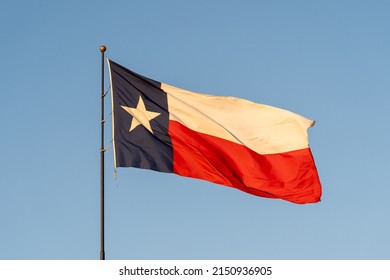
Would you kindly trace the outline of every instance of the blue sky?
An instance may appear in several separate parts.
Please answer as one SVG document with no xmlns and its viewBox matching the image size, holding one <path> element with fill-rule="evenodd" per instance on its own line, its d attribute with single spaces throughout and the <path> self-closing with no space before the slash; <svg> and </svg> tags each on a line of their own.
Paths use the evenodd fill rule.
<svg viewBox="0 0 390 280">
<path fill-rule="evenodd" d="M 309 140 L 323 187 L 322 203 L 309 205 L 297 205 L 284 201 L 261 198 L 203 181 L 138 169 L 119 169 L 116 182 L 113 176 L 112 148 L 106 154 L 106 259 L 390 259 L 389 197 L 390 135 L 387 122 L 389 118 L 390 20 L 388 14 L 390 3 L 386 1 L 91 1 L 7 1 L 2 2 L 0 14 L 2 66 L 0 70 L 1 90 L 0 115 L 1 134 L 0 181 L 0 259 L 99 259 L 100 54 L 99 45 L 106 44 L 108 57 L 133 70 L 156 80 L 197 92 L 234 96 L 287 109 L 317 121 L 317 125 L 309 130 Z M 107 125 L 106 144 L 111 142 L 110 99 L 106 98 Z"/>
</svg>

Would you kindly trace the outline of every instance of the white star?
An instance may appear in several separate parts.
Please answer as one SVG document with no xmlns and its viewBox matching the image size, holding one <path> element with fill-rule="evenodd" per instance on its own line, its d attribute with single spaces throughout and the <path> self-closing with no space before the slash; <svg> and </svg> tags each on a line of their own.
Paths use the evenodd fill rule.
<svg viewBox="0 0 390 280">
<path fill-rule="evenodd" d="M 154 134 L 150 125 L 150 121 L 160 115 L 160 113 L 149 111 L 147 111 L 143 100 L 140 95 L 139 100 L 139 101 L 136 108 L 132 108 L 125 106 L 120 106 L 128 113 L 133 116 L 133 117 L 129 131 L 129 132 L 136 128 L 140 124 L 144 126 L 147 130 Z"/>
</svg>

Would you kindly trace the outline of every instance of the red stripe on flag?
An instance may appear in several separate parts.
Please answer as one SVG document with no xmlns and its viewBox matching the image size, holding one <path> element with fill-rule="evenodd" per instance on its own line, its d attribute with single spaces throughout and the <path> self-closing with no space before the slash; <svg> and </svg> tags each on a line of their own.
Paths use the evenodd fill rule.
<svg viewBox="0 0 390 280">
<path fill-rule="evenodd" d="M 278 198 L 301 204 L 319 202 L 321 195 L 321 187 L 314 161 L 309 148 L 277 154 L 261 155 L 239 144 L 191 130 L 176 121 L 169 121 L 169 134 L 172 140 L 174 168 L 174 173 L 183 176 L 201 179 L 227 186 L 236 188 L 248 193 L 263 197 Z"/>
</svg>

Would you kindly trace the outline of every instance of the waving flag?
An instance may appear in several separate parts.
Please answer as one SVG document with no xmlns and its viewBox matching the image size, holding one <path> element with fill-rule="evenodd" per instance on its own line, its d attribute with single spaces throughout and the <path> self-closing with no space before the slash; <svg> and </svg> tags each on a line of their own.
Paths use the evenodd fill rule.
<svg viewBox="0 0 390 280">
<path fill-rule="evenodd" d="M 161 83 L 133 72 L 108 59 L 110 73 L 112 97 L 114 157 L 115 167 L 134 167 L 177 174 L 183 176 L 201 179 L 226 186 L 232 187 L 257 196 L 282 199 L 299 204 L 319 202 L 321 195 L 321 186 L 312 154 L 309 147 L 307 130 L 314 122 L 294 113 L 281 109 L 233 97 L 217 96 L 196 93 Z"/>
</svg>

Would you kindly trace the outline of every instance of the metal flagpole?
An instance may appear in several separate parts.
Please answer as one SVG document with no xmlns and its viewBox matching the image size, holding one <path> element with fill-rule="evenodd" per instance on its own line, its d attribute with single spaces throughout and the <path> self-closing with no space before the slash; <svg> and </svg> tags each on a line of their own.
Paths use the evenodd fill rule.
<svg viewBox="0 0 390 280">
<path fill-rule="evenodd" d="M 104 99 L 105 95 L 104 90 L 104 55 L 106 48 L 103 44 L 100 48 L 102 60 L 101 69 L 102 69 L 101 76 L 101 138 L 100 161 L 100 260 L 105 260 L 104 241 L 104 154 L 105 150 L 104 145 L 104 125 L 105 121 L 104 116 Z"/>
</svg>

